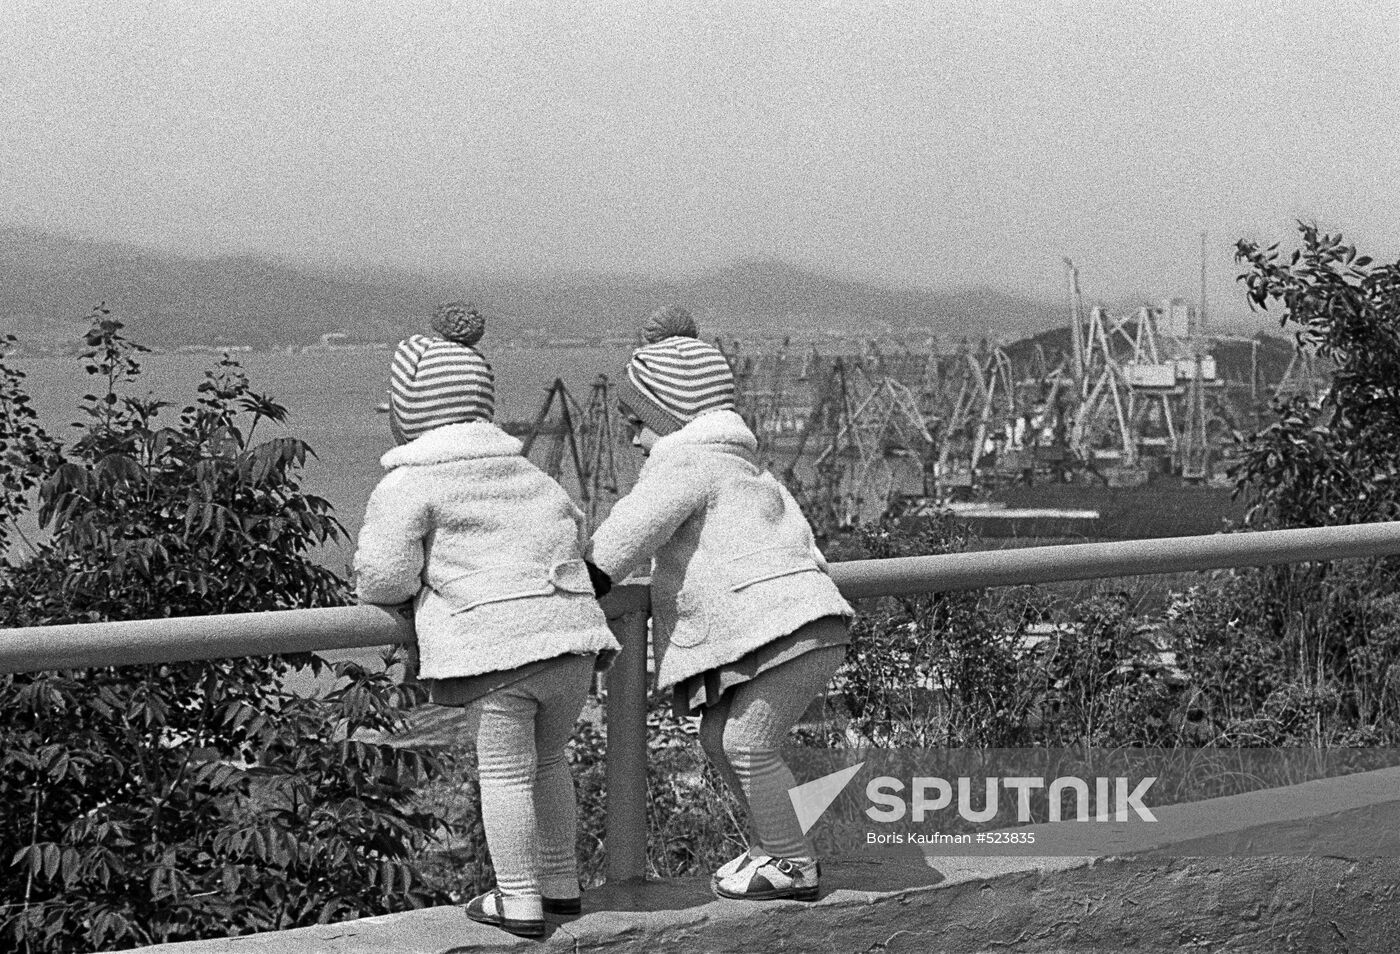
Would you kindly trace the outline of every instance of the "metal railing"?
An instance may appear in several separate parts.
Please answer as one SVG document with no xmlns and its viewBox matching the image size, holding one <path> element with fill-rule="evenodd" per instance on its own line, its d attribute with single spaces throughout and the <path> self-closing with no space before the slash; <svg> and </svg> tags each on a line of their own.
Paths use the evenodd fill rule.
<svg viewBox="0 0 1400 954">
<path fill-rule="evenodd" d="M 1400 554 L 1400 522 L 1060 546 L 836 563 L 830 573 L 844 595 L 851 599 L 1028 584 L 1393 555 Z M 413 640 L 411 617 L 403 608 L 355 606 L 336 608 L 23 628 L 0 631 L 0 673 L 167 662 L 370 647 Z M 644 584 L 623 584 L 602 601 L 622 650 L 608 676 L 606 782 L 608 880 L 642 878 L 646 868 L 647 650 L 649 591 Z"/>
</svg>

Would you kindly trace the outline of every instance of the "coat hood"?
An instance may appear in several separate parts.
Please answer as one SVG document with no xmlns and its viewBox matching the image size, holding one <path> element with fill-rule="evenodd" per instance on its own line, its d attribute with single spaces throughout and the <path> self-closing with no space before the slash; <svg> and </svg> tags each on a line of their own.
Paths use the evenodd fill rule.
<svg viewBox="0 0 1400 954">
<path fill-rule="evenodd" d="M 434 428 L 407 444 L 394 448 L 381 457 L 381 465 L 387 469 L 408 465 L 429 465 L 467 459 L 512 456 L 520 455 L 524 446 L 520 441 L 506 433 L 493 423 L 473 421 Z"/>
</svg>

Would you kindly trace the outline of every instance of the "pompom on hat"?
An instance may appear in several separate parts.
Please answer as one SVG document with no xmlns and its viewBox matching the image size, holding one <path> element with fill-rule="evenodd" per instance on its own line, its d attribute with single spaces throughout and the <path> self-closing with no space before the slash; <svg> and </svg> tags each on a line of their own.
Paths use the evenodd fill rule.
<svg viewBox="0 0 1400 954">
<path fill-rule="evenodd" d="M 658 309 L 650 315 L 643 329 L 643 338 L 648 343 L 656 343 L 671 337 L 677 336 L 695 338 L 699 337 L 697 325 L 689 311 L 682 306 L 673 305 Z"/>
<path fill-rule="evenodd" d="M 485 319 L 473 304 L 458 301 L 452 301 L 437 306 L 431 320 L 431 327 L 438 336 L 446 340 L 467 346 L 473 346 L 483 337 L 485 326 Z"/>
<path fill-rule="evenodd" d="M 485 319 L 476 308 L 461 302 L 449 302 L 437 308 L 430 321 L 435 335 L 416 334 L 398 343 L 391 367 L 390 398 L 390 422 L 396 438 L 408 442 L 437 427 L 470 421 L 491 421 L 494 416 L 494 376 L 489 363 L 474 346 L 484 334 Z"/>
<path fill-rule="evenodd" d="M 695 418 L 710 411 L 734 409 L 736 392 L 733 374 L 728 361 L 719 349 L 698 339 L 698 328 L 689 312 L 677 305 L 653 312 L 644 327 L 643 334 L 648 343 L 634 352 L 628 365 L 626 377 L 618 386 L 620 404 L 660 436 L 673 433 Z"/>
</svg>

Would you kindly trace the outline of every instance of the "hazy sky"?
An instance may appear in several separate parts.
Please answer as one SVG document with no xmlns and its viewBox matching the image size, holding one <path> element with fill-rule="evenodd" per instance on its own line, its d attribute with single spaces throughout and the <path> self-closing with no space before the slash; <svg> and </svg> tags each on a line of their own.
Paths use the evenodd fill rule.
<svg viewBox="0 0 1400 954">
<path fill-rule="evenodd" d="M 1400 255 L 1400 0 L 1249 2 L 857 2 L 639 3 L 299 2 L 295 3 L 0 0 L 0 220 L 199 252 L 254 251 L 313 258 L 459 268 L 580 268 L 670 273 L 695 271 L 747 255 L 774 256 L 852 276 L 933 286 L 984 284 L 1057 296 L 1064 289 L 1062 254 L 1078 261 L 1088 295 L 1198 295 L 1201 231 L 1209 233 L 1212 306 L 1239 311 L 1230 247 L 1237 236 L 1291 240 L 1293 218 L 1312 217 L 1388 259 Z"/>
</svg>

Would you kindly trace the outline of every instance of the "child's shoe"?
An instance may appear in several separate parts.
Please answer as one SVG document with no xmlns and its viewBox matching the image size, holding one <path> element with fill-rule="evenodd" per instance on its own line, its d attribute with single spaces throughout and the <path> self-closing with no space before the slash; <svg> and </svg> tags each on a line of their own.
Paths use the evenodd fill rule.
<svg viewBox="0 0 1400 954">
<path fill-rule="evenodd" d="M 762 857 L 754 859 L 754 863 L 741 867 L 717 884 L 715 891 L 720 897 L 741 900 L 767 900 L 790 899 L 802 901 L 816 901 L 819 896 L 820 865 L 813 858 L 795 858 L 791 859 Z"/>
<path fill-rule="evenodd" d="M 546 926 L 543 918 L 542 901 L 539 897 L 504 897 L 499 889 L 493 889 L 472 899 L 466 906 L 466 914 L 473 920 L 496 927 L 517 936 L 532 938 L 544 937 Z"/>
<path fill-rule="evenodd" d="M 581 896 L 569 898 L 553 898 L 546 896 L 541 898 L 543 913 L 547 915 L 576 915 L 582 913 Z"/>
<path fill-rule="evenodd" d="M 744 852 L 722 865 L 712 874 L 711 881 L 712 892 L 717 892 L 720 883 L 738 873 L 751 864 L 768 860 L 768 857 L 747 848 Z"/>
</svg>

